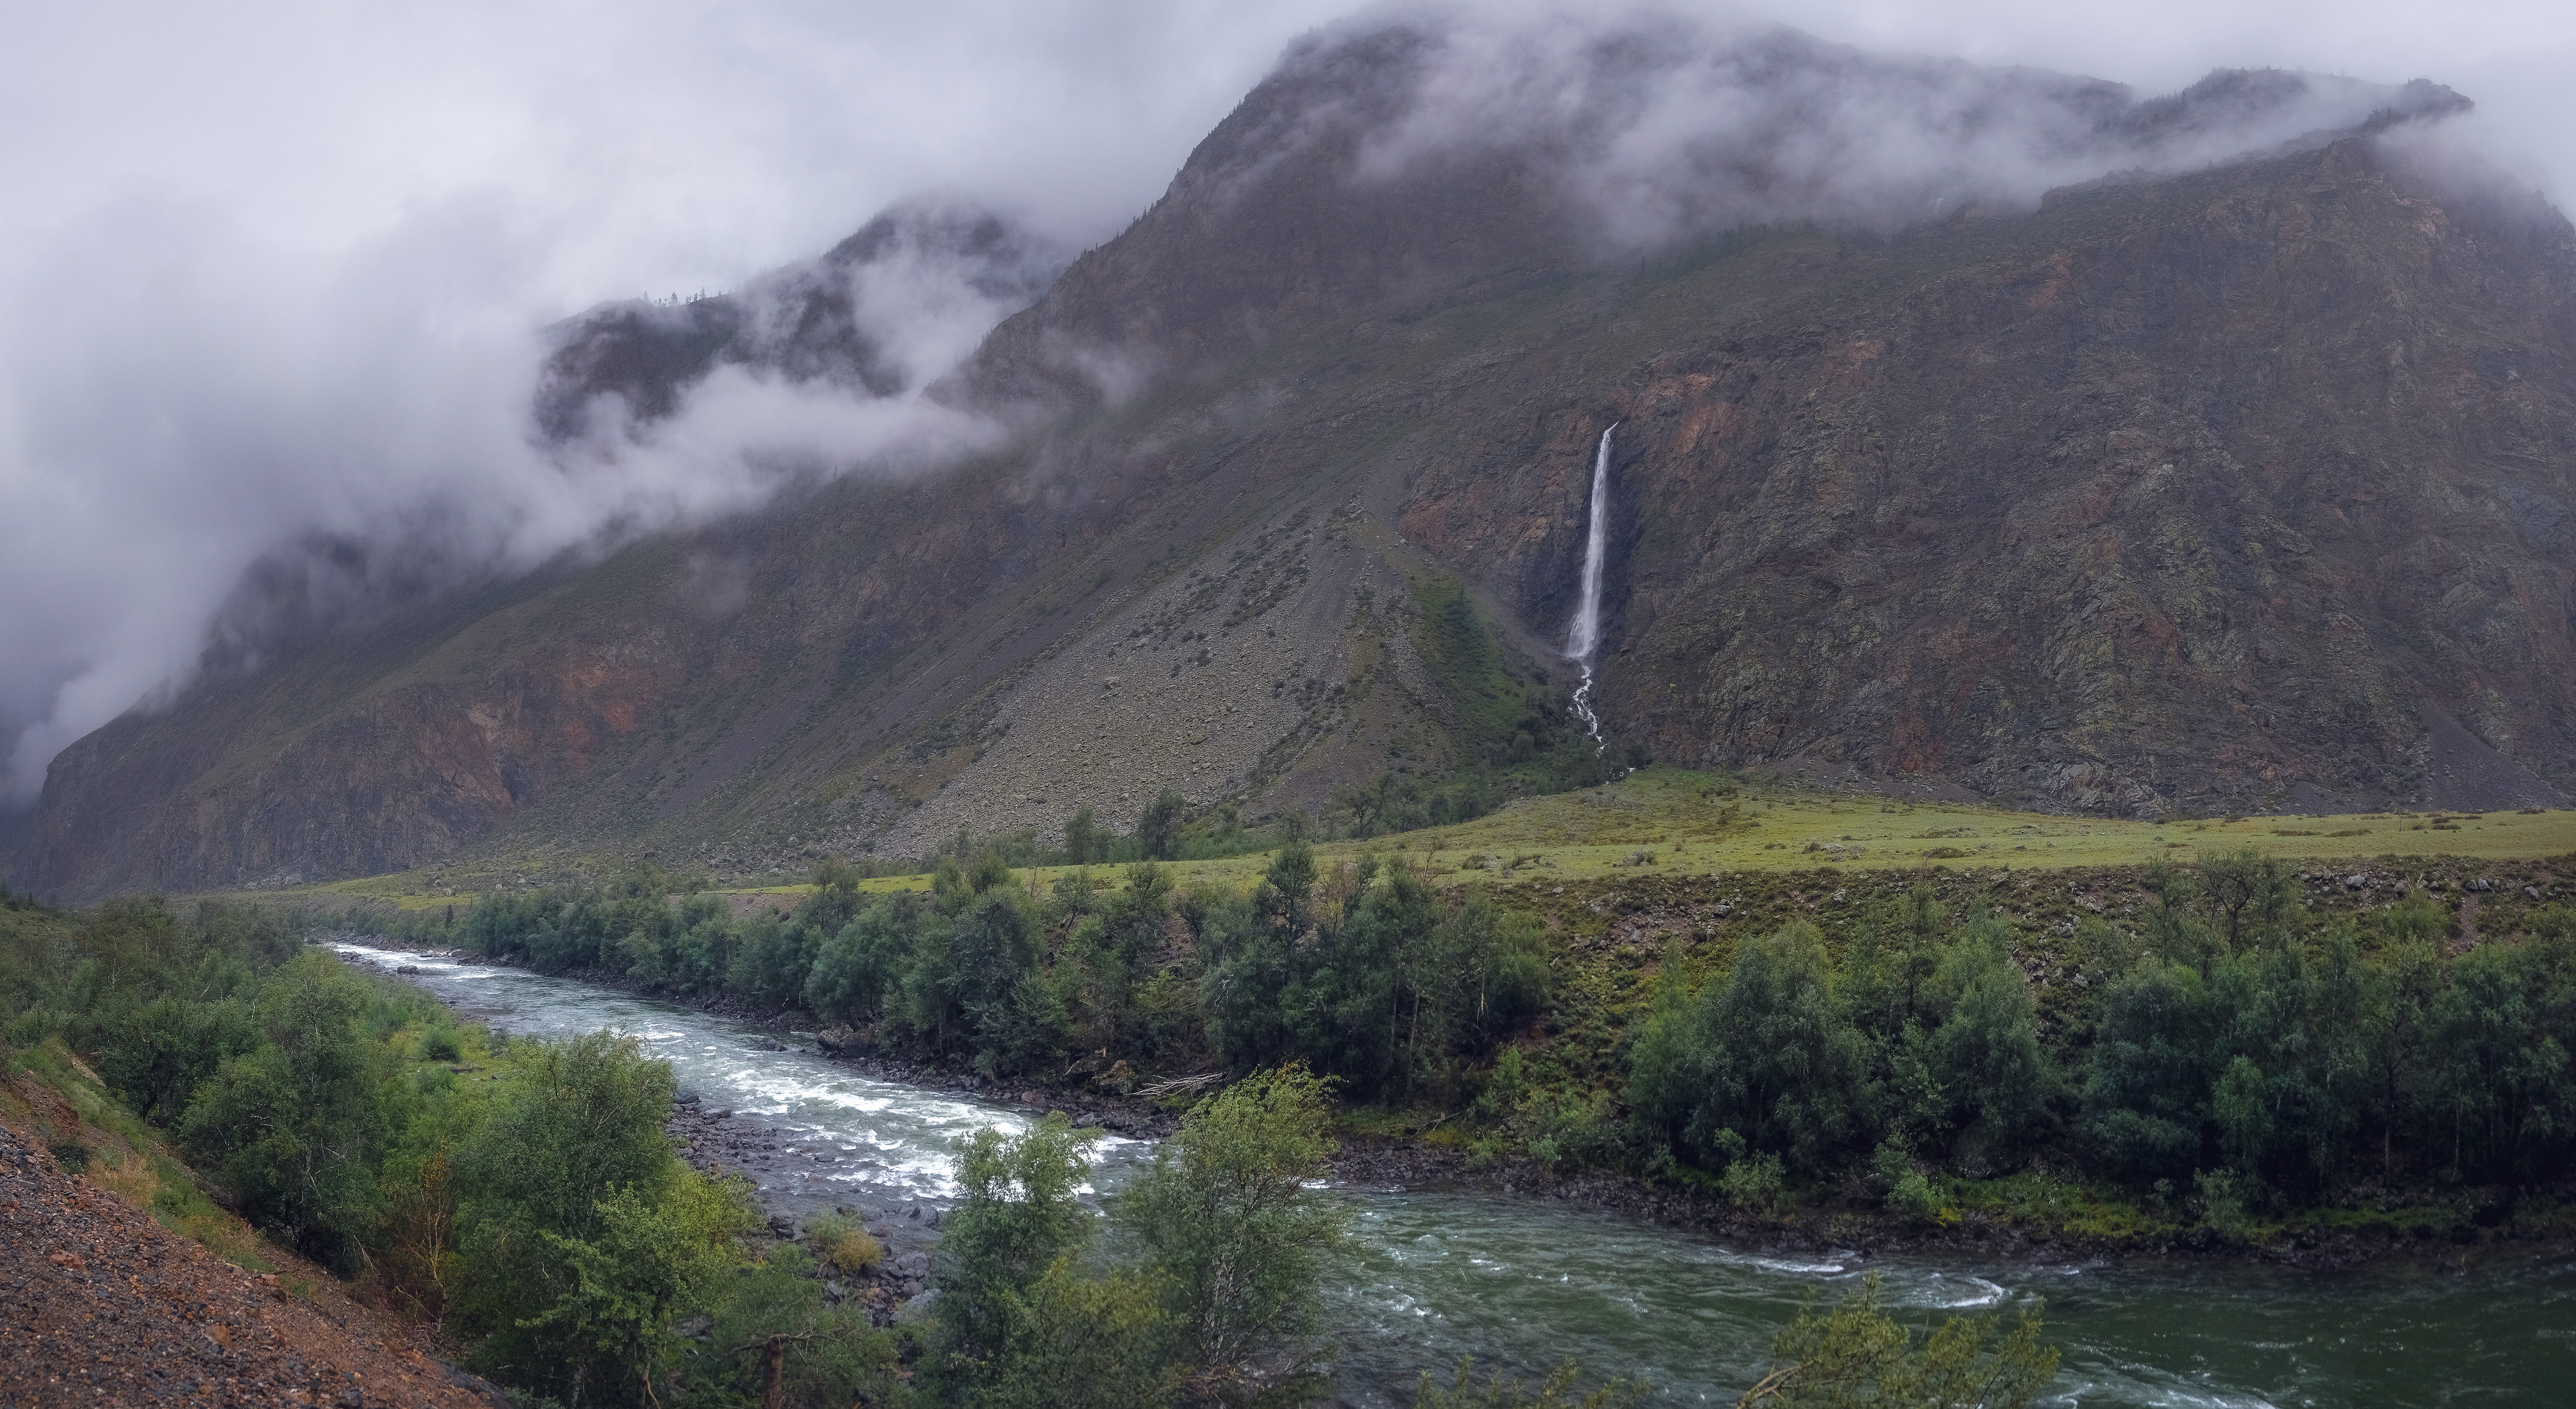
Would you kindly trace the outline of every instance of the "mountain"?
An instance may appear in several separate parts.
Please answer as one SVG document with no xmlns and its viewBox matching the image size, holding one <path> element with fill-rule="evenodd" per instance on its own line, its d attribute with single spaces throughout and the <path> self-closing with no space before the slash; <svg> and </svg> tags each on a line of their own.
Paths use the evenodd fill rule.
<svg viewBox="0 0 2576 1409">
<path fill-rule="evenodd" d="M 1291 51 L 1125 233 L 1067 263 L 980 213 L 898 214 L 818 262 L 721 301 L 601 309 L 563 330 L 537 415 L 559 437 L 593 436 L 686 414 L 691 388 L 723 368 L 927 400 L 992 428 L 983 449 L 935 471 L 818 478 L 760 510 L 302 637 L 85 737 L 55 761 L 12 883 L 54 894 L 269 884 L 441 864 L 625 854 L 743 873 L 837 851 L 917 854 L 953 833 L 1056 828 L 1083 805 L 1119 826 L 1165 786 L 1203 810 L 1345 809 L 1472 773 L 1510 787 L 1590 748 L 1570 734 L 1566 661 L 1593 448 L 1615 422 L 1600 709 L 1620 758 L 1777 770 L 2116 815 L 2558 804 L 2575 781 L 2576 638 L 2568 622 L 2576 496 L 2576 230 L 2541 202 L 2469 175 L 2440 142 L 2448 90 L 2228 71 L 2164 99 L 2058 75 L 1869 56 L 1786 32 L 1513 36 L 1396 26 L 1328 34 Z M 1014 312 L 929 388 L 845 273 L 900 247 Z"/>
</svg>

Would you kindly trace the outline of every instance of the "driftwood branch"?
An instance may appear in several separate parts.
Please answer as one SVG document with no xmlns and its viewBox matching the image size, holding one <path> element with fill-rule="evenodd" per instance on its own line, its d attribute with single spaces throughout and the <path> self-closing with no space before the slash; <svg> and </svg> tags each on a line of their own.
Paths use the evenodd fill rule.
<svg viewBox="0 0 2576 1409">
<path fill-rule="evenodd" d="M 1792 1376 L 1801 1368 L 1803 1364 L 1794 1364 L 1773 1372 L 1762 1379 L 1738 1401 L 1736 1409 L 1750 1409 L 1761 1401 L 1775 1396 L 1783 1390 Z"/>
</svg>

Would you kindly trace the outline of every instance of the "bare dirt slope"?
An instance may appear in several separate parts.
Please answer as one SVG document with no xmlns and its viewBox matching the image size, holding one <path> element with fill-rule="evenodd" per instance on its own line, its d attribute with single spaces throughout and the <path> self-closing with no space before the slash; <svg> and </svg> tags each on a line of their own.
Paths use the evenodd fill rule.
<svg viewBox="0 0 2576 1409">
<path fill-rule="evenodd" d="M 118 1197 L 65 1173 L 48 1150 L 17 1129 L 0 1124 L 0 1404 L 12 1409 L 51 1409 L 55 1406 L 160 1404 L 392 1406 L 487 1409 L 504 1401 L 397 1338 L 327 1287 L 310 1300 L 281 1291 L 276 1276 L 256 1276 L 169 1232 Z"/>
</svg>

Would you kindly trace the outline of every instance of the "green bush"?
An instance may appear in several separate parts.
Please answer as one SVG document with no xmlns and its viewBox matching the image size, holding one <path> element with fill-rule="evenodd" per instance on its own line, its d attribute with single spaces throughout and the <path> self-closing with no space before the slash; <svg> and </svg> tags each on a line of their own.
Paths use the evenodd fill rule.
<svg viewBox="0 0 2576 1409">
<path fill-rule="evenodd" d="M 1425 1371 L 1416 1391 L 1415 1409 L 1626 1409 L 1644 1401 L 1648 1386 L 1615 1379 L 1579 1397 L 1573 1390 L 1578 1372 L 1573 1360 L 1566 1361 L 1541 1382 L 1531 1386 L 1497 1372 L 1480 1385 L 1475 1380 L 1473 1358 L 1462 1358 L 1448 1387 L 1442 1388 Z"/>
<path fill-rule="evenodd" d="M 1744 1155 L 1731 1161 L 1720 1176 L 1720 1190 L 1733 1206 L 1748 1211 L 1769 1212 L 1775 1209 L 1785 1188 L 1785 1170 L 1778 1156 L 1767 1150 Z"/>
<path fill-rule="evenodd" d="M 2058 1351 L 2040 1343 L 2040 1311 L 2028 1311 L 1998 1340 L 1993 1316 L 1951 1318 L 1920 1340 L 1878 1308 L 1882 1279 L 1872 1271 L 1852 1296 L 1821 1315 L 1811 1303 L 1774 1341 L 1773 1356 L 1785 1364 L 1748 1392 L 1743 1401 L 1799 1409 L 1843 1409 L 1856 1405 L 1976 1406 L 1980 1409 L 2025 1409 L 2049 1383 L 2059 1363 Z"/>
</svg>

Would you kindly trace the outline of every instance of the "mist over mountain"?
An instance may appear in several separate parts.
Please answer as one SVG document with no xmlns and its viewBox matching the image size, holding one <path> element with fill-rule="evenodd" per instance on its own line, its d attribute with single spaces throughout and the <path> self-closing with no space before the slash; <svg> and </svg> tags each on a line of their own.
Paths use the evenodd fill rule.
<svg viewBox="0 0 2576 1409">
<path fill-rule="evenodd" d="M 12 876 L 50 892 L 276 883 L 489 855 L 612 850 L 734 871 L 1134 810 L 1165 786 L 1200 808 L 1323 809 L 1354 784 L 1413 786 L 1510 755 L 1515 735 L 1557 727 L 1591 445 L 1619 421 L 1600 706 L 1617 744 L 1672 763 L 1779 768 L 2119 814 L 2553 800 L 2570 781 L 2569 446 L 2576 433 L 2576 237 L 2557 213 L 2485 176 L 2441 134 L 2467 102 L 2443 87 L 2228 69 L 2167 97 L 2034 70 L 1876 56 L 1786 30 L 1649 20 L 1610 28 L 1541 19 L 1347 24 L 1296 45 L 1121 235 L 1083 253 L 964 201 L 899 206 L 825 254 L 699 301 L 607 304 L 526 342 L 507 480 L 328 526 L 260 557 L 181 686 L 61 751 Z"/>
<path fill-rule="evenodd" d="M 558 328 L 536 395 L 537 426 L 556 441 L 635 433 L 635 424 L 668 420 L 715 373 L 801 385 L 818 383 L 854 399 L 886 399 L 919 389 L 957 365 L 995 324 L 1037 300 L 1071 257 L 1050 240 L 969 203 L 924 201 L 891 209 L 816 260 L 767 273 L 736 291 L 663 304 L 637 301 L 594 310 Z"/>
</svg>

